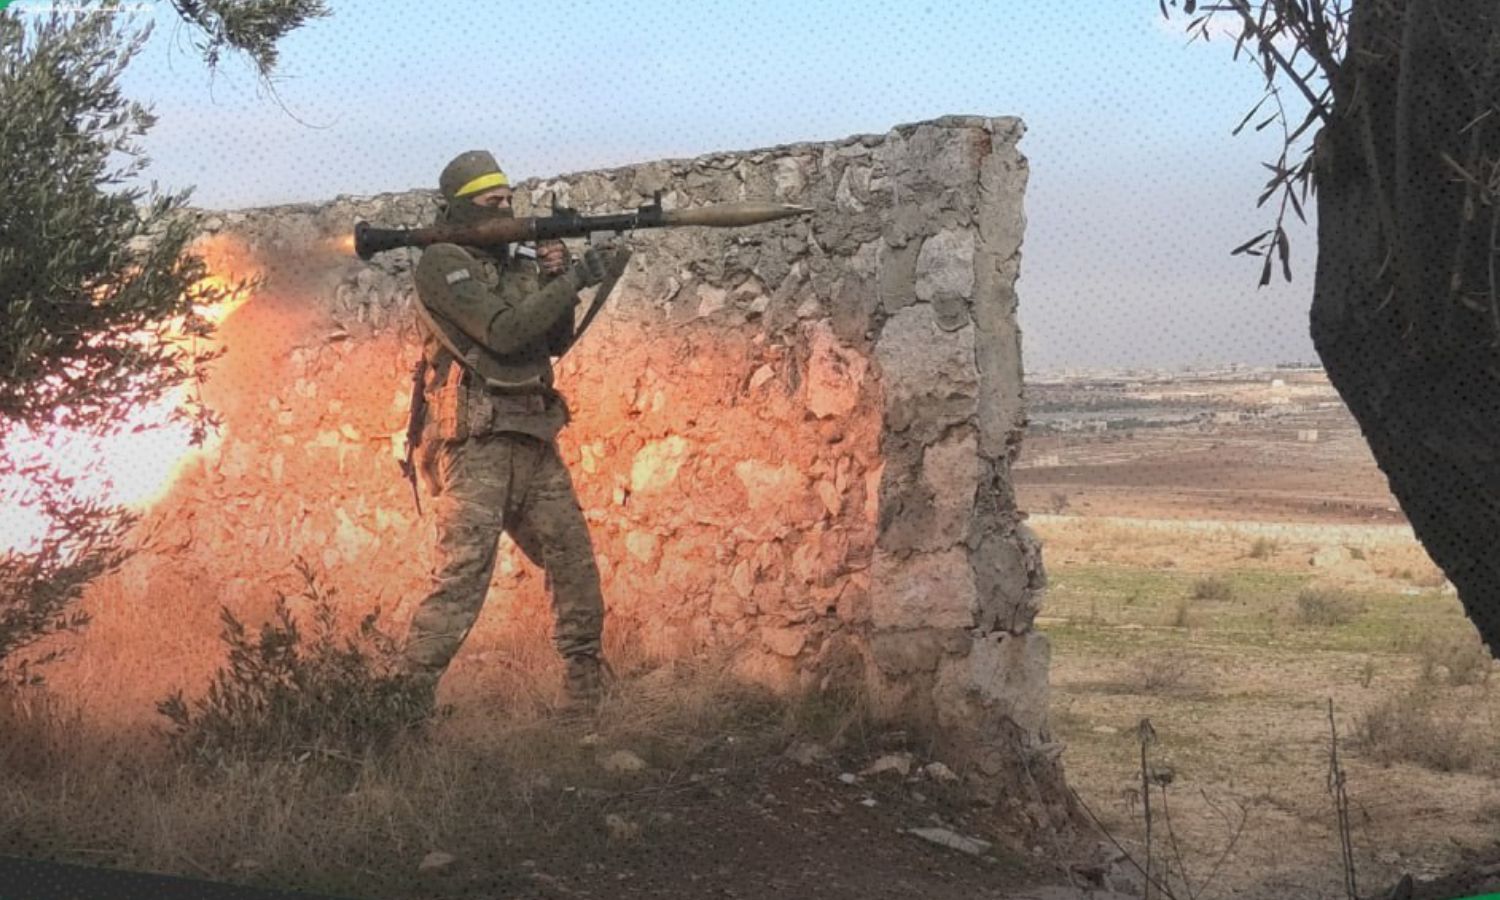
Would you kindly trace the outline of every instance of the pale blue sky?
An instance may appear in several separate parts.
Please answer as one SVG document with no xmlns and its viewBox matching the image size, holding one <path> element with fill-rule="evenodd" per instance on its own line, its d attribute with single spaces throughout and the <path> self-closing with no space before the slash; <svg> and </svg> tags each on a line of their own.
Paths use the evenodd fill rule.
<svg viewBox="0 0 1500 900">
<path fill-rule="evenodd" d="M 1248 64 L 1230 61 L 1228 41 L 1187 46 L 1181 23 L 1161 23 L 1155 0 L 837 2 L 574 2 L 567 5 L 329 0 L 335 14 L 284 40 L 278 94 L 299 123 L 259 88 L 245 63 L 233 60 L 211 79 L 164 2 L 158 4 L 159 30 L 124 80 L 131 96 L 152 103 L 161 121 L 146 141 L 155 180 L 168 187 L 195 185 L 198 206 L 237 207 L 434 186 L 437 171 L 456 151 L 491 147 L 514 178 L 806 140 L 829 140 L 947 114 L 1019 115 L 1029 130 L 1021 145 L 1031 164 L 1020 291 L 1027 369 L 1313 359 L 1306 333 L 1315 249 L 1311 227 L 1294 229 L 1295 282 L 1257 290 L 1258 264 L 1227 252 L 1269 224 L 1268 211 L 1253 207 L 1276 144 L 1275 130 L 1232 138 L 1229 132 L 1261 94 L 1258 76 Z"/>
</svg>

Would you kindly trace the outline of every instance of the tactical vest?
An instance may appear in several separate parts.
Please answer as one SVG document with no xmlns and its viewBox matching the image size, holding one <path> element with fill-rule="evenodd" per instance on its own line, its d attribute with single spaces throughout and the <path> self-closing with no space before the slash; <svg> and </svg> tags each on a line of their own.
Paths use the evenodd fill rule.
<svg viewBox="0 0 1500 900">
<path fill-rule="evenodd" d="M 423 271 L 418 279 L 418 315 L 428 367 L 425 390 L 429 406 L 429 422 L 423 436 L 452 441 L 501 432 L 521 432 L 550 442 L 569 421 L 568 407 L 553 386 L 552 357 L 565 351 L 572 337 L 572 314 L 562 314 L 547 335 L 510 354 L 499 354 L 471 338 L 442 314 L 448 297 L 435 274 Z M 467 254 L 466 271 L 501 304 L 534 293 L 545 285 L 538 265 L 532 260 L 510 256 L 502 265 L 484 254 Z"/>
</svg>

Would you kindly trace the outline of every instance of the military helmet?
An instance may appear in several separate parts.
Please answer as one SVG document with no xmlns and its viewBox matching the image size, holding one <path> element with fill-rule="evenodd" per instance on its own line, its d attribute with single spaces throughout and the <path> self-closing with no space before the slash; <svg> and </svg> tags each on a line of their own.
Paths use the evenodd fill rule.
<svg viewBox="0 0 1500 900">
<path fill-rule="evenodd" d="M 451 202 L 457 198 L 471 196 L 496 187 L 509 186 L 509 180 L 491 153 L 483 150 L 471 150 L 461 154 L 448 163 L 440 175 L 439 186 L 445 200 Z"/>
</svg>

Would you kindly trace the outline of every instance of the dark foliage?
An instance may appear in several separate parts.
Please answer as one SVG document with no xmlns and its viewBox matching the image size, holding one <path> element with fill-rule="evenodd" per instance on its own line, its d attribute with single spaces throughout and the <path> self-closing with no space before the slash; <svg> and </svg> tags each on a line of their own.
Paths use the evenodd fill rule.
<svg viewBox="0 0 1500 900">
<path fill-rule="evenodd" d="M 302 597 L 311 605 L 313 632 L 307 636 L 288 608 L 286 595 L 278 595 L 274 617 L 254 636 L 227 609 L 222 611 L 222 640 L 228 650 L 228 663 L 215 674 L 205 696 L 189 704 L 180 691 L 158 704 L 158 711 L 171 722 L 169 737 L 172 747 L 187 760 L 215 765 L 251 760 L 271 760 L 297 762 L 333 760 L 356 761 L 392 747 L 397 739 L 429 714 L 430 695 L 424 686 L 401 675 L 396 642 L 377 627 L 378 609 L 364 617 L 357 635 L 340 638 L 335 622 L 334 591 L 322 587 L 306 563 L 298 563 L 306 584 Z"/>
</svg>

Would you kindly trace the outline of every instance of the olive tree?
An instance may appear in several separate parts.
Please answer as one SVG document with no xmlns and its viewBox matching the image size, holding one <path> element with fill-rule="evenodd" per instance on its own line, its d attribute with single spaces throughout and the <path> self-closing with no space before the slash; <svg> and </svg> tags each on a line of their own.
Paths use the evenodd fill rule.
<svg viewBox="0 0 1500 900">
<path fill-rule="evenodd" d="M 14 10 L 0 12 L 0 233 L 0 475 L 9 507 L 35 507 L 50 524 L 38 548 L 0 548 L 0 663 L 16 674 L 17 652 L 50 634 L 84 624 L 72 605 L 87 582 L 118 565 L 131 518 L 124 510 L 71 495 L 69 483 L 47 464 L 45 438 L 61 429 L 77 434 L 105 434 L 135 412 L 185 383 L 201 382 L 213 353 L 203 349 L 213 326 L 196 310 L 224 298 L 225 289 L 205 286 L 205 261 L 192 251 L 193 223 L 182 213 L 190 191 L 167 192 L 135 186 L 148 163 L 139 142 L 155 121 L 148 109 L 122 95 L 119 77 L 149 38 L 150 26 L 140 26 L 112 1 L 84 13 L 39 15 L 30 23 Z M 327 14 L 321 0 L 175 0 L 175 9 L 200 37 L 199 47 L 211 68 L 226 48 L 245 53 L 263 78 L 275 67 L 277 40 L 310 18 Z M 191 402 L 183 410 L 198 442 L 215 423 L 210 411 Z M 16 446 L 29 440 L 42 446 L 28 455 Z"/>
<path fill-rule="evenodd" d="M 1270 227 L 1233 251 L 1262 257 L 1261 285 L 1268 283 L 1276 267 L 1290 280 L 1288 219 L 1303 218 L 1310 196 L 1315 203 L 1318 253 L 1310 318 L 1311 337 L 1328 376 L 1354 417 L 1420 542 L 1456 588 L 1464 608 L 1492 652 L 1500 653 L 1500 114 L 1500 2 L 1493 0 L 1232 0 L 1209 4 L 1180 0 L 1194 37 L 1237 34 L 1233 51 L 1259 68 L 1267 93 L 1239 127 L 1280 125 L 1285 140 L 1259 202 L 1276 210 Z"/>
</svg>

